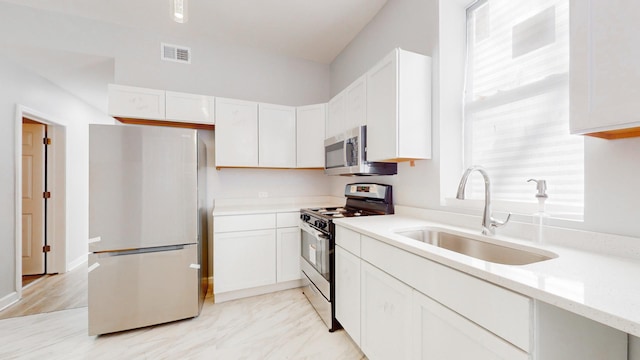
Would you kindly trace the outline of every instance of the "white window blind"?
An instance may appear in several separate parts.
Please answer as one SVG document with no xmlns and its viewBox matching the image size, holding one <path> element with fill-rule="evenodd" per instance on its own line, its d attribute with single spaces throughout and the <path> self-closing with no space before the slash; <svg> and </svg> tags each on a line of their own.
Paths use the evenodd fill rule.
<svg viewBox="0 0 640 360">
<path fill-rule="evenodd" d="M 582 213 L 583 205 L 584 181 L 583 138 L 569 134 L 569 97 L 568 83 L 569 61 L 569 0 L 483 0 L 477 2 L 467 10 L 467 69 L 464 105 L 465 119 L 465 137 L 464 146 L 465 166 L 480 165 L 486 168 L 492 180 L 492 196 L 496 199 L 520 202 L 535 202 L 535 184 L 526 182 L 531 178 L 547 180 L 549 197 L 546 203 L 569 212 Z M 485 184 L 476 176 L 468 191 L 467 196 L 482 198 Z"/>
</svg>

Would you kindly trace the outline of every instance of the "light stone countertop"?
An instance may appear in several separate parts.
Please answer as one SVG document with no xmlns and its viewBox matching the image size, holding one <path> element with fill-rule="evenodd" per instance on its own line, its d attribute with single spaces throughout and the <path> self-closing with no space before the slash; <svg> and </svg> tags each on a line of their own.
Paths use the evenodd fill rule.
<svg viewBox="0 0 640 360">
<path fill-rule="evenodd" d="M 331 207 L 345 206 L 345 198 L 326 196 L 317 196 L 315 197 L 281 198 L 235 199 L 226 199 L 216 200 L 214 205 L 213 216 L 244 215 L 269 213 L 296 212 L 304 208 Z"/>
<path fill-rule="evenodd" d="M 563 243 L 559 245 L 549 241 L 541 244 L 498 234 L 489 239 L 493 242 L 509 242 L 513 247 L 533 249 L 539 253 L 551 252 L 557 254 L 557 258 L 526 265 L 502 265 L 474 258 L 395 234 L 393 230 L 416 228 L 425 226 L 451 230 L 479 236 L 479 219 L 477 230 L 430 221 L 424 218 L 401 215 L 395 215 L 337 219 L 334 223 L 383 242 L 519 293 L 577 314 L 633 335 L 640 337 L 640 259 L 632 256 L 637 249 L 620 250 L 619 253 L 630 254 L 628 257 L 586 250 Z M 588 238 L 600 235 L 604 237 L 611 235 L 575 231 L 571 236 Z M 560 234 L 567 235 L 565 228 Z M 591 239 L 585 239 L 586 244 Z"/>
</svg>

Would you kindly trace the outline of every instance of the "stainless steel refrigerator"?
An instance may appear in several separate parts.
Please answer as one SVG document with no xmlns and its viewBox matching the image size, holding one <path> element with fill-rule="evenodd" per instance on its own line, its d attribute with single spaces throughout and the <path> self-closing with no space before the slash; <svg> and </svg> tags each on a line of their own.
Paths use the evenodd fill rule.
<svg viewBox="0 0 640 360">
<path fill-rule="evenodd" d="M 89 335 L 103 334 L 193 317 L 199 314 L 208 287 L 207 252 L 206 168 L 206 147 L 198 135 L 197 130 L 149 126 L 89 125 L 89 240 L 88 283 Z"/>
</svg>

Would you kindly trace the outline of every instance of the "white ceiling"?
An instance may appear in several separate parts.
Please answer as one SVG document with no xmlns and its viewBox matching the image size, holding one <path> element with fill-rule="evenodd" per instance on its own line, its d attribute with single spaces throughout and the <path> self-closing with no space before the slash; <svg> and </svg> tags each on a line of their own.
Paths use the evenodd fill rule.
<svg viewBox="0 0 640 360">
<path fill-rule="evenodd" d="M 170 5 L 172 0 L 1 0 L 27 6 L 111 23 L 137 27 L 150 31 L 164 33 L 173 29 L 184 36 L 193 36 L 209 38 L 214 41 L 224 41 L 327 64 L 331 62 L 369 21 L 374 17 L 388 0 L 188 0 L 188 22 L 184 24 L 176 24 L 171 20 Z"/>
</svg>

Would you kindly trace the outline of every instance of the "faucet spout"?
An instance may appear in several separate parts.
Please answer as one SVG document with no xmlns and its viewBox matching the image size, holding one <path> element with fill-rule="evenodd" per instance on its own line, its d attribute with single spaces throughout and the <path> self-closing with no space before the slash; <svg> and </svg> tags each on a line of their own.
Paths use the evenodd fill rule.
<svg viewBox="0 0 640 360">
<path fill-rule="evenodd" d="M 504 221 L 500 221 L 492 217 L 491 212 L 491 194 L 490 179 L 486 170 L 480 166 L 470 166 L 463 174 L 458 187 L 456 198 L 461 200 L 465 200 L 465 190 L 468 178 L 475 171 L 479 172 L 484 178 L 485 200 L 482 223 L 482 234 L 487 235 L 493 235 L 495 232 L 495 228 L 505 225 L 510 220 L 511 214 L 510 212 Z"/>
</svg>

